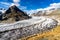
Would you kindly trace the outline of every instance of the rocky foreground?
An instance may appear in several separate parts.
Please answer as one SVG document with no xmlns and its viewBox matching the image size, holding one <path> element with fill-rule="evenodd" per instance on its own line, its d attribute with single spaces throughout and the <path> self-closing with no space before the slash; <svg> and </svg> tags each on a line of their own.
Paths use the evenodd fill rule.
<svg viewBox="0 0 60 40">
<path fill-rule="evenodd" d="M 58 26 L 57 27 L 52 29 L 48 31 L 42 32 L 44 33 L 39 33 L 31 36 L 22 38 L 21 40 L 60 40 L 60 25 Z M 20 39 L 19 38 L 19 40 L 20 40 Z"/>
<path fill-rule="evenodd" d="M 0 40 L 18 40 L 20 38 L 29 36 L 34 34 L 41 33 L 41 32 L 49 30 L 55 27 L 56 27 L 58 22 L 56 20 L 48 18 L 42 17 L 32 17 L 32 19 L 25 20 L 16 22 L 11 24 L 0 24 Z"/>
</svg>

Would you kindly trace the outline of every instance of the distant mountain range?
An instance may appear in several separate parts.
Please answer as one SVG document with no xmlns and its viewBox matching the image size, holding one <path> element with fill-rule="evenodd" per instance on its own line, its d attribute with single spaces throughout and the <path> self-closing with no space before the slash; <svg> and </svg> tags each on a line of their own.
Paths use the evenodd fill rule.
<svg viewBox="0 0 60 40">
<path fill-rule="evenodd" d="M 60 14 L 60 9 L 55 9 L 53 8 L 49 10 L 41 10 L 36 13 L 31 14 L 31 16 L 43 16 L 54 15 Z"/>
</svg>

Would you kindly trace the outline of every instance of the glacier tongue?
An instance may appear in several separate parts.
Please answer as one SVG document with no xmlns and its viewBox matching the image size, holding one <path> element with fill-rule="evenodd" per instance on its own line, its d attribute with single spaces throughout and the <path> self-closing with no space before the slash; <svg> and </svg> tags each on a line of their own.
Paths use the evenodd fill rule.
<svg viewBox="0 0 60 40">
<path fill-rule="evenodd" d="M 11 24 L 0 24 L 0 32 L 3 32 L 1 33 L 0 33 L 0 37 L 1 35 L 0 40 L 17 40 L 19 38 L 25 37 L 39 33 L 43 32 L 44 31 L 49 30 L 55 27 L 56 27 L 58 22 L 56 20 L 48 18 L 42 17 L 32 17 L 32 19 L 25 20 L 16 22 Z M 4 33 L 4 31 L 5 31 L 5 32 Z"/>
<path fill-rule="evenodd" d="M 41 17 L 34 17 L 31 19 L 26 20 L 15 22 L 16 23 L 6 24 L 1 24 L 0 22 L 0 32 L 3 31 L 15 29 L 28 26 L 33 25 L 38 23 L 43 24 L 40 26 L 44 27 L 51 27 L 51 25 L 56 25 L 58 23 L 54 20 L 49 18 Z M 48 26 L 46 26 L 46 25 L 47 25 Z"/>
</svg>

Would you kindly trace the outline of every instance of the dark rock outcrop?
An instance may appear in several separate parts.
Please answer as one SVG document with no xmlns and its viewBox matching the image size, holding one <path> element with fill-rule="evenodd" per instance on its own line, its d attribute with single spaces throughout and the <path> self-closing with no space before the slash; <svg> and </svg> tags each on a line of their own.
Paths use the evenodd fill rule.
<svg viewBox="0 0 60 40">
<path fill-rule="evenodd" d="M 30 17 L 25 13 L 18 8 L 14 5 L 15 6 L 11 6 L 5 13 L 4 17 L 7 18 L 15 18 L 16 22 L 17 21 L 25 19 L 29 19 Z"/>
<path fill-rule="evenodd" d="M 14 5 L 12 6 L 2 15 L 3 17 L 2 16 L 2 21 L 6 20 L 10 20 L 11 19 L 9 18 L 14 19 L 14 21 L 24 20 L 27 19 L 32 18 L 29 16 L 24 12 L 20 10 L 17 6 Z"/>
</svg>

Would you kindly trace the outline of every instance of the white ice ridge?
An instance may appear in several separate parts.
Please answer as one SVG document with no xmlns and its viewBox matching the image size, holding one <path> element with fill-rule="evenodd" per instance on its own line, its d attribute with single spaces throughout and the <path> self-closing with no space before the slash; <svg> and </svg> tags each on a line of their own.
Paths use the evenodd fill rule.
<svg viewBox="0 0 60 40">
<path fill-rule="evenodd" d="M 41 24 L 41 28 L 47 27 L 51 27 L 52 24 L 54 28 L 55 25 L 57 25 L 57 21 L 56 21 L 53 19 L 42 17 L 32 17 L 31 19 L 20 21 L 14 23 L 8 24 L 0 24 L 0 32 L 3 31 L 15 29 L 28 26 L 33 25 L 38 23 Z"/>
</svg>

